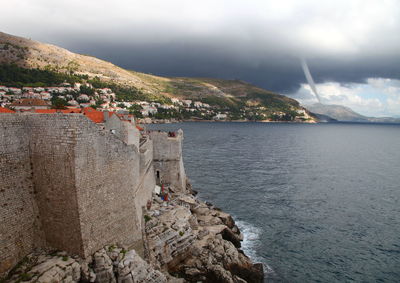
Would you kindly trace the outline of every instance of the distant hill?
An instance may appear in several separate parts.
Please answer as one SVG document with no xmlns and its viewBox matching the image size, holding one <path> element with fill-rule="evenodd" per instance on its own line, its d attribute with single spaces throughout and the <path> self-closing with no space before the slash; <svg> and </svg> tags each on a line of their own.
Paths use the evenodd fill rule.
<svg viewBox="0 0 400 283">
<path fill-rule="evenodd" d="M 400 123 L 400 118 L 386 117 L 370 117 L 368 118 L 369 122 L 382 123 Z"/>
<path fill-rule="evenodd" d="M 260 120 L 270 117 L 283 117 L 290 120 L 296 117 L 301 120 L 304 114 L 298 114 L 303 110 L 307 112 L 296 100 L 255 86 L 239 80 L 227 80 L 207 78 L 172 78 L 156 76 L 123 69 L 109 62 L 90 56 L 73 53 L 63 48 L 0 32 L 0 64 L 14 64 L 22 68 L 46 70 L 70 74 L 87 76 L 91 78 L 98 78 L 103 82 L 110 83 L 132 88 L 151 99 L 162 97 L 199 100 L 210 105 L 216 105 L 222 109 L 226 109 L 230 111 L 236 111 L 235 117 L 239 119 L 244 116 Z M 314 116 L 308 116 L 307 120 L 315 120 Z"/>
<path fill-rule="evenodd" d="M 312 112 L 317 118 L 319 121 L 320 122 L 335 122 L 339 121 L 335 119 L 330 117 L 330 116 L 325 115 L 321 114 L 319 114 Z"/>
<path fill-rule="evenodd" d="M 329 123 L 329 117 L 337 121 L 350 122 L 364 122 L 387 123 L 400 123 L 400 118 L 382 117 L 370 117 L 364 116 L 352 110 L 351 108 L 340 105 L 330 105 L 318 103 L 306 106 L 306 108 L 317 116 L 320 120 L 324 120 L 324 116 Z"/>
<path fill-rule="evenodd" d="M 330 105 L 318 103 L 315 104 L 306 106 L 307 109 L 312 112 L 316 114 L 323 115 L 330 117 L 338 121 L 343 121 L 364 122 L 368 122 L 368 118 L 362 115 L 355 112 L 351 109 L 348 107 L 343 106 L 339 105 Z"/>
</svg>

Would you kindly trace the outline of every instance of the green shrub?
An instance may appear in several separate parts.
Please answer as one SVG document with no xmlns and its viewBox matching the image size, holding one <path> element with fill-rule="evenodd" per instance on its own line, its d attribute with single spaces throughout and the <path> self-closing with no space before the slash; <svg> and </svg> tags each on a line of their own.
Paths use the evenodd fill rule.
<svg viewBox="0 0 400 283">
<path fill-rule="evenodd" d="M 146 223 L 152 219 L 150 216 L 146 215 L 144 215 L 144 218 Z"/>
<path fill-rule="evenodd" d="M 32 275 L 28 273 L 22 273 L 20 276 L 20 280 L 23 281 L 28 281 L 32 279 Z"/>
<path fill-rule="evenodd" d="M 127 252 L 128 251 L 123 248 L 121 251 L 122 255 L 123 255 L 122 258 L 125 258 L 125 256 Z"/>
</svg>

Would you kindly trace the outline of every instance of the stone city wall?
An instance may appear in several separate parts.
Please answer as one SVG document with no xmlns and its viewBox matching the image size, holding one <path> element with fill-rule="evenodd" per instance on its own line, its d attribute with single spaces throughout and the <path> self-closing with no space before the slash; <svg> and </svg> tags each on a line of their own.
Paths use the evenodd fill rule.
<svg viewBox="0 0 400 283">
<path fill-rule="evenodd" d="M 0 275 L 9 269 L 37 246 L 43 245 L 43 236 L 39 219 L 39 210 L 34 199 L 35 192 L 33 182 L 31 161 L 29 145 L 30 141 L 25 119 L 19 115 L 13 114 L 2 114 L 0 118 Z"/>
<path fill-rule="evenodd" d="M 73 254 L 82 254 L 82 243 L 78 210 L 78 203 L 75 182 L 75 174 L 74 165 L 76 156 L 74 150 L 77 141 L 78 129 L 81 119 L 81 115 L 73 115 L 69 116 L 60 114 L 54 115 L 50 114 L 42 115 L 24 115 L 29 134 L 33 181 L 36 193 L 35 196 L 39 209 L 40 220 L 43 228 L 47 245 L 62 250 L 67 250 Z"/>
<path fill-rule="evenodd" d="M 170 136 L 167 132 L 153 131 L 149 132 L 149 135 L 153 142 L 154 153 L 153 154 L 153 163 L 157 182 L 170 185 L 177 191 L 185 191 L 186 187 L 186 176 L 183 163 L 182 152 L 182 148 L 183 134 L 182 130 L 177 131 L 174 136 Z"/>
<path fill-rule="evenodd" d="M 139 144 L 140 134 L 139 130 L 135 127 L 134 122 L 133 125 L 130 121 L 126 120 L 121 120 L 117 115 L 113 115 L 110 117 L 106 118 L 106 121 L 104 125 L 106 130 L 111 131 L 121 140 L 125 142 L 126 144 L 131 145 L 131 144 L 135 145 L 137 149 L 139 148 Z M 104 112 L 105 114 L 103 115 L 108 116 L 108 112 Z"/>
<path fill-rule="evenodd" d="M 141 142 L 139 151 L 140 153 L 140 183 L 134 195 L 135 205 L 140 227 L 144 234 L 144 225 L 145 225 L 143 212 L 142 208 L 146 206 L 148 200 L 152 199 L 152 193 L 154 190 L 156 184 L 155 179 L 154 170 L 152 161 L 153 157 L 153 142 L 149 139 L 146 135 Z M 141 256 L 144 256 L 143 246 L 141 249 L 135 249 Z"/>
<path fill-rule="evenodd" d="M 135 145 L 127 145 L 113 134 L 106 130 L 102 130 L 90 121 L 82 116 L 75 151 L 76 158 L 75 167 L 76 175 L 75 179 L 79 209 L 82 243 L 84 249 L 83 256 L 88 256 L 106 244 L 113 243 L 128 246 L 136 245 L 141 242 L 142 236 L 134 204 L 134 192 L 140 181 L 139 168 L 140 155 Z"/>
<path fill-rule="evenodd" d="M 140 154 L 136 146 L 137 142 L 127 145 L 112 133 L 96 125 L 80 114 L 5 114 L 0 116 L 0 217 L 1 221 L 0 234 L 0 273 L 4 272 L 35 248 L 47 246 L 85 257 L 107 244 L 113 243 L 133 247 L 142 245 L 141 210 L 137 205 L 143 206 L 151 196 L 154 185 L 154 172 L 151 165 L 140 175 Z"/>
</svg>

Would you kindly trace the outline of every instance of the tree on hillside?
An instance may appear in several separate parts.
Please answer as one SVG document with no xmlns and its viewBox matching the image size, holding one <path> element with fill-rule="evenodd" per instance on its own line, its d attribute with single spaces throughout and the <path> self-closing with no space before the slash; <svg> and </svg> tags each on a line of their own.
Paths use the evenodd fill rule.
<svg viewBox="0 0 400 283">
<path fill-rule="evenodd" d="M 78 63 L 74 61 L 70 61 L 67 65 L 67 70 L 69 71 L 70 75 L 71 75 L 79 69 L 79 65 Z"/>
<path fill-rule="evenodd" d="M 80 88 L 80 93 L 85 94 L 89 96 L 90 96 L 94 95 L 95 91 L 94 89 L 90 87 L 85 85 L 81 85 Z"/>
<path fill-rule="evenodd" d="M 54 109 L 66 109 L 67 103 L 68 102 L 64 99 L 54 96 L 53 96 L 51 100 L 53 110 Z"/>
</svg>

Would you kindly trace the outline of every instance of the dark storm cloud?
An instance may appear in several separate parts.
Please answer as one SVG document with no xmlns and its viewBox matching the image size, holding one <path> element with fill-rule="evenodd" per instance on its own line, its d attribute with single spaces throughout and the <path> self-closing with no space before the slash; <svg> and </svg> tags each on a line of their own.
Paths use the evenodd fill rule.
<svg viewBox="0 0 400 283">
<path fill-rule="evenodd" d="M 249 62 L 228 53 L 224 53 L 223 48 L 211 48 L 205 46 L 177 43 L 170 43 L 166 45 L 160 45 L 154 44 L 125 46 L 105 45 L 99 42 L 90 44 L 86 47 L 70 42 L 70 49 L 82 53 L 87 53 L 114 63 L 128 69 L 165 76 L 211 77 L 230 79 L 241 79 L 274 91 L 286 93 L 294 92 L 305 79 L 300 63 L 299 58 L 288 54 L 265 54 L 262 60 Z M 400 56 L 369 58 L 361 57 L 319 58 L 308 59 L 308 64 L 317 84 L 327 81 L 335 81 L 343 83 L 364 83 L 366 78 L 373 77 L 400 78 Z M 97 46 L 93 50 L 92 46 Z"/>
<path fill-rule="evenodd" d="M 400 78 L 400 37 L 396 36 L 400 26 L 400 5 L 397 1 L 349 0 L 324 1 L 310 0 L 265 1 L 257 0 L 185 1 L 173 0 L 169 1 L 153 0 L 144 1 L 120 0 L 111 1 L 77 0 L 64 1 L 42 0 L 16 0 L 2 6 L 3 10 L 0 25 L 4 31 L 59 45 L 78 53 L 89 54 L 112 62 L 125 68 L 166 76 L 216 77 L 230 79 L 238 78 L 277 92 L 294 93 L 305 80 L 298 57 L 305 56 L 316 83 L 334 81 L 342 83 L 361 83 L 370 77 Z"/>
<path fill-rule="evenodd" d="M 240 79 L 277 91 L 294 91 L 304 79 L 299 63 L 297 58 L 283 57 L 280 58 L 274 57 L 258 62 L 247 62 L 243 60 L 239 60 L 233 55 L 225 54 L 222 48 L 215 49 L 204 46 L 200 46 L 185 44 L 170 44 L 163 46 L 164 45 L 118 46 L 119 47 L 96 44 L 90 44 L 87 49 L 79 46 L 70 45 L 70 49 L 84 53 L 92 54 L 100 58 L 111 61 L 116 64 L 125 68 L 159 75 L 176 77 L 180 76 L 199 77 L 210 77 L 230 79 Z M 91 49 L 90 46 L 97 46 L 97 49 Z"/>
</svg>

